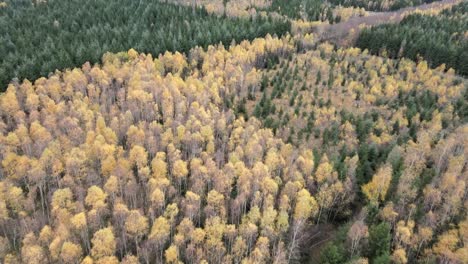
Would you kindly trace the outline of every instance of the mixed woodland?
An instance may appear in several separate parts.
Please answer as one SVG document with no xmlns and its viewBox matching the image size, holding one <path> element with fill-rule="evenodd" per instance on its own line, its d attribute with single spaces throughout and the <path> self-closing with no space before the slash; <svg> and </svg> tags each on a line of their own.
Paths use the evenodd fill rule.
<svg viewBox="0 0 468 264">
<path fill-rule="evenodd" d="M 101 1 L 10 1 L 0 2 L 0 54 L 0 73 L 5 90 L 0 96 L 0 263 L 80 263 L 84 264 L 185 263 L 310 263 L 347 264 L 468 263 L 468 84 L 465 69 L 466 2 L 434 15 L 410 14 L 399 24 L 364 29 L 355 47 L 344 48 L 316 41 L 317 34 L 293 32 L 292 25 L 314 23 L 339 23 L 342 19 L 333 1 L 314 9 L 312 1 L 230 1 Z M 394 5 L 415 6 L 419 1 L 375 2 L 365 1 L 366 5 L 348 2 L 351 11 L 392 9 Z M 434 49 L 443 43 L 450 56 L 440 57 Z M 375 36 L 394 38 L 380 41 Z M 77 12 L 64 12 L 68 7 Z"/>
<path fill-rule="evenodd" d="M 290 25 L 283 19 L 273 19 L 267 16 L 255 16 L 248 19 L 226 18 L 208 14 L 203 7 L 191 8 L 169 4 L 163 2 L 146 0 L 139 1 L 127 0 L 110 1 L 98 0 L 70 1 L 50 0 L 46 2 L 25 0 L 7 1 L 6 6 L 0 9 L 0 60 L 0 86 L 4 89 L 9 81 L 14 78 L 34 80 L 58 69 L 73 68 L 81 65 L 86 62 L 97 63 L 105 52 L 117 52 L 134 48 L 141 52 L 157 54 L 167 51 L 187 52 L 194 46 L 206 47 L 210 44 L 223 43 L 228 46 L 232 41 L 249 40 L 269 34 L 281 35 L 289 31 Z"/>
<path fill-rule="evenodd" d="M 393 58 L 404 56 L 416 60 L 420 57 L 427 61 L 431 67 L 436 67 L 444 64 L 448 67 L 456 69 L 457 73 L 468 76 L 468 2 L 465 1 L 455 6 L 436 15 L 413 14 L 405 17 L 401 23 L 397 24 L 388 24 L 363 30 L 360 34 L 359 38 L 357 42 L 357 46 L 363 49 L 367 49 L 374 54 L 383 53 Z"/>
</svg>

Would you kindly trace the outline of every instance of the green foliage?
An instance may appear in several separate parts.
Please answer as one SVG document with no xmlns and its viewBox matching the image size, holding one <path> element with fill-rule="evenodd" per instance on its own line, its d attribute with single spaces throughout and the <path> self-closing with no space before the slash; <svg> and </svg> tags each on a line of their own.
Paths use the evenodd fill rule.
<svg viewBox="0 0 468 264">
<path fill-rule="evenodd" d="M 318 71 L 317 72 L 315 85 L 319 85 L 319 84 L 321 81 L 321 71 L 320 70 Z"/>
<path fill-rule="evenodd" d="M 369 230 L 369 257 L 377 259 L 382 258 L 382 255 L 388 254 L 390 249 L 391 241 L 391 229 L 389 224 L 385 222 L 375 225 L 371 226 Z M 387 263 L 385 262 L 378 262 L 381 263 Z"/>
<path fill-rule="evenodd" d="M 389 255 L 389 253 L 385 253 L 381 255 L 380 255 L 373 260 L 372 263 L 375 264 L 389 264 L 391 263 L 391 259 Z"/>
<path fill-rule="evenodd" d="M 396 199 L 396 195 L 392 195 L 395 194 L 397 189 L 399 180 L 404 168 L 404 162 L 403 157 L 400 157 L 393 161 L 392 162 L 392 178 L 390 186 L 387 197 L 392 197 L 395 199 Z"/>
<path fill-rule="evenodd" d="M 462 122 L 468 122 L 468 87 L 465 87 L 465 89 L 462 97 L 461 97 L 456 101 L 455 106 L 455 111 L 460 118 Z"/>
<path fill-rule="evenodd" d="M 431 67 L 436 67 L 444 63 L 449 67 L 454 68 L 459 74 L 468 76 L 468 39 L 463 35 L 468 29 L 468 2 L 463 2 L 443 12 L 439 15 L 435 16 L 415 14 L 406 17 L 398 24 L 387 24 L 363 30 L 360 35 L 357 41 L 357 45 L 363 49 L 369 49 L 370 52 L 375 54 L 380 53 L 384 48 L 392 59 L 401 56 L 407 57 L 414 60 L 421 56 L 427 61 Z"/>
<path fill-rule="evenodd" d="M 332 242 L 331 242 L 324 248 L 321 254 L 321 263 L 324 264 L 340 264 L 345 262 L 345 258 L 346 254 L 344 247 L 343 249 L 343 244 L 340 243 L 336 244 Z"/>
<path fill-rule="evenodd" d="M 219 17 L 209 14 L 202 8 L 193 9 L 188 7 L 178 6 L 157 1 L 143 0 L 139 1 L 127 0 L 106 1 L 102 0 L 73 0 L 69 1 L 51 0 L 44 3 L 31 4 L 31 2 L 23 0 L 17 1 L 8 0 L 6 8 L 0 8 L 0 87 L 2 91 L 8 82 L 15 77 L 33 80 L 41 76 L 46 76 L 55 70 L 80 66 L 87 61 L 97 63 L 105 52 L 119 52 L 133 48 L 140 52 L 150 53 L 155 56 L 166 51 L 186 52 L 196 45 L 204 47 L 221 42 L 227 45 L 233 40 L 237 42 L 271 34 L 281 35 L 289 30 L 289 22 L 258 17 L 249 19 Z M 268 65 L 273 64 L 274 60 L 268 60 Z"/>
<path fill-rule="evenodd" d="M 366 0 L 331 0 L 331 3 L 338 5 L 357 7 L 362 7 L 367 10 L 374 11 L 380 11 L 395 10 L 406 7 L 411 6 L 415 6 L 420 5 L 426 3 L 430 3 L 438 0 L 389 0 L 391 1 L 385 0 L 376 0 L 372 1 Z"/>
<path fill-rule="evenodd" d="M 330 6 L 323 1 L 317 0 L 288 0 L 290 1 L 282 0 L 273 0 L 271 6 L 266 9 L 266 11 L 273 11 L 277 12 L 282 15 L 295 19 L 304 19 L 310 21 L 324 20 L 333 21 L 333 17 Z"/>
<path fill-rule="evenodd" d="M 246 100 L 244 97 L 239 103 L 236 109 L 236 115 L 239 116 L 243 116 L 245 120 L 248 120 L 248 117 L 246 109 Z"/>
</svg>

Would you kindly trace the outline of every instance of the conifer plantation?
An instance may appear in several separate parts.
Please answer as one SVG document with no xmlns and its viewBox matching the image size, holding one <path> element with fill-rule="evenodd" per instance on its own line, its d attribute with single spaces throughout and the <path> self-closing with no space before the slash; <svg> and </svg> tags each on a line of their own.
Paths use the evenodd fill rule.
<svg viewBox="0 0 468 264">
<path fill-rule="evenodd" d="M 418 6 L 423 4 L 435 2 L 437 0 L 377 0 L 373 1 L 363 0 L 331 0 L 332 4 L 340 5 L 358 7 L 362 7 L 367 10 L 374 11 L 384 11 L 397 10 L 402 8 L 414 6 Z"/>
<path fill-rule="evenodd" d="M 363 49 L 368 49 L 373 53 L 379 53 L 384 49 L 388 56 L 394 58 L 403 56 L 416 60 L 421 57 L 428 61 L 431 67 L 437 67 L 444 63 L 447 67 L 454 68 L 460 75 L 468 76 L 468 39 L 467 35 L 468 29 L 468 2 L 463 2 L 448 10 L 444 10 L 441 14 L 437 15 L 414 14 L 407 17 L 399 24 L 395 25 L 392 24 L 384 25 L 365 30 L 360 35 L 356 45 Z"/>
<path fill-rule="evenodd" d="M 366 1 L 202 0 L 187 1 L 7 0 L 0 3 L 0 91 L 0 145 L 0 264 L 45 263 L 115 264 L 160 263 L 219 264 L 308 263 L 345 264 L 468 263 L 468 81 L 466 77 L 466 2 L 446 1 L 432 9 L 406 9 L 403 19 L 372 27 L 367 23 L 383 11 L 418 5 L 423 1 Z M 323 40 L 329 30 L 350 27 L 358 40 L 345 39 L 349 46 L 334 44 Z"/>
<path fill-rule="evenodd" d="M 225 18 L 208 14 L 203 7 L 192 8 L 168 4 L 164 2 L 145 0 L 138 1 L 128 0 L 105 1 L 101 0 L 66 1 L 56 0 L 41 1 L 21 0 L 6 0 L 6 6 L 0 9 L 0 62 L 0 83 L 2 92 L 9 81 L 14 78 L 34 80 L 58 69 L 80 67 L 84 62 L 97 63 L 105 52 L 118 52 L 134 48 L 141 52 L 146 52 L 156 55 L 169 51 L 187 52 L 195 46 L 206 47 L 210 44 L 217 44 L 221 42 L 228 46 L 232 41 L 240 42 L 245 39 L 249 40 L 269 34 L 281 35 L 289 31 L 289 23 L 281 19 L 273 19 L 269 16 L 250 18 Z"/>
</svg>

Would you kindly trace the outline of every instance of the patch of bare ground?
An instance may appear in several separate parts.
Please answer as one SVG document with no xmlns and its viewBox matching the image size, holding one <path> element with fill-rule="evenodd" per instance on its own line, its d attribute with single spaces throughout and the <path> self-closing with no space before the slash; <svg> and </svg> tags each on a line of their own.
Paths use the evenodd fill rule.
<svg viewBox="0 0 468 264">
<path fill-rule="evenodd" d="M 304 232 L 304 236 L 302 244 L 301 253 L 306 254 L 303 258 L 304 262 L 302 263 L 319 264 L 320 262 L 320 255 L 322 250 L 326 244 L 334 239 L 337 231 L 337 227 L 330 223 L 326 224 L 322 224 L 310 226 L 309 229 Z"/>
</svg>

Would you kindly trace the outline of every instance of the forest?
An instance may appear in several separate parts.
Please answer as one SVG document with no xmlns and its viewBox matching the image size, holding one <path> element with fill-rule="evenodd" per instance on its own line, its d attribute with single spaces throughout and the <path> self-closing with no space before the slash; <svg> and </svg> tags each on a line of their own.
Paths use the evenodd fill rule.
<svg viewBox="0 0 468 264">
<path fill-rule="evenodd" d="M 359 7 L 365 8 L 366 10 L 373 11 L 386 11 L 397 10 L 403 8 L 413 6 L 417 6 L 426 3 L 431 3 L 437 0 L 377 0 L 373 1 L 363 0 L 330 0 L 330 2 L 336 5 Z"/>
<path fill-rule="evenodd" d="M 210 0 L 133 1 L 73 0 L 7 0 L 0 3 L 0 42 L 8 45 L 0 45 L 2 80 L 0 98 L 0 263 L 11 264 L 61 263 L 82 264 L 192 263 L 275 264 L 301 263 L 346 264 L 468 263 L 468 82 L 463 48 L 466 44 L 466 2 L 448 9 L 408 12 L 400 23 L 363 28 L 356 43 L 348 48 L 320 40 L 320 32 L 310 27 L 345 22 L 351 15 L 364 16 L 378 1 L 363 1 L 365 8 L 354 2 L 344 7 L 318 1 Z M 451 55 L 434 54 L 441 43 Z M 420 1 L 401 1 L 404 6 L 418 5 Z M 397 3 L 385 1 L 385 9 Z"/>
<path fill-rule="evenodd" d="M 186 52 L 196 46 L 206 47 L 210 44 L 224 43 L 228 45 L 233 41 L 239 42 L 245 39 L 249 40 L 269 34 L 281 35 L 289 31 L 289 23 L 281 19 L 259 16 L 247 18 L 225 18 L 208 14 L 204 8 L 191 8 L 173 5 L 157 1 L 144 0 L 140 1 L 126 0 L 110 1 L 98 0 L 70 1 L 50 0 L 46 2 L 25 0 L 6 0 L 6 6 L 0 9 L 0 55 L 0 86 L 4 89 L 9 81 L 14 78 L 33 80 L 41 76 L 45 76 L 57 69 L 74 68 L 86 62 L 97 63 L 105 52 L 117 52 L 134 48 L 142 52 L 148 52 L 156 55 L 165 51 L 173 51 Z"/>
<path fill-rule="evenodd" d="M 372 56 L 358 49 L 334 50 L 331 45 L 323 44 L 315 50 L 283 60 L 273 69 L 265 73 L 265 81 L 261 82 L 261 91 L 251 98 L 257 98 L 252 114 L 258 118 L 279 137 L 296 148 L 312 150 L 314 165 L 313 175 L 305 179 L 307 186 L 316 191 L 314 195 L 320 208 L 316 223 L 325 223 L 345 221 L 334 240 L 325 247 L 321 256 L 321 263 L 360 263 L 366 259 L 372 263 L 407 263 L 436 261 L 438 253 L 429 247 L 430 243 L 419 232 L 430 232 L 431 236 L 444 232 L 447 219 L 429 208 L 429 193 L 442 195 L 437 203 L 444 203 L 442 197 L 448 195 L 449 189 L 443 195 L 439 185 L 441 178 L 461 186 L 460 192 L 452 192 L 449 199 L 458 205 L 450 218 L 460 221 L 466 217 L 466 210 L 460 208 L 465 191 L 464 154 L 453 154 L 462 161 L 450 180 L 441 174 L 437 164 L 438 152 L 442 148 L 450 148 L 445 141 L 458 134 L 464 136 L 458 144 L 466 145 L 468 112 L 467 85 L 452 72 L 441 79 L 444 69 L 430 70 L 426 61 L 416 64 L 407 59 L 393 60 Z M 461 247 L 457 253 L 454 247 L 449 263 L 457 263 L 464 258 L 455 254 L 464 254 L 466 248 Z M 351 222 L 351 208 L 358 205 L 367 205 Z M 439 133 L 456 133 L 442 140 Z M 340 200 L 342 194 L 347 196 L 345 200 Z M 421 144 L 427 144 L 423 151 Z M 403 235 L 406 242 L 400 241 Z M 405 218 L 414 213 L 409 220 Z"/>
<path fill-rule="evenodd" d="M 322 1 L 318 0 L 305 0 L 307 1 L 299 0 L 286 1 L 280 0 L 273 0 L 271 4 L 267 10 L 276 12 L 287 17 L 295 19 L 301 19 L 309 21 L 317 21 L 333 20 L 332 11 L 331 7 Z"/>
<path fill-rule="evenodd" d="M 357 42 L 357 46 L 363 49 L 367 49 L 374 54 L 380 53 L 385 49 L 386 55 L 395 58 L 403 56 L 415 60 L 420 56 L 430 63 L 430 67 L 436 67 L 442 64 L 455 69 L 459 74 L 468 76 L 468 39 L 466 35 L 468 31 L 468 2 L 465 1 L 455 6 L 449 10 L 442 11 L 441 14 L 435 15 L 413 14 L 406 17 L 398 24 L 388 24 L 363 30 L 361 33 Z"/>
</svg>

